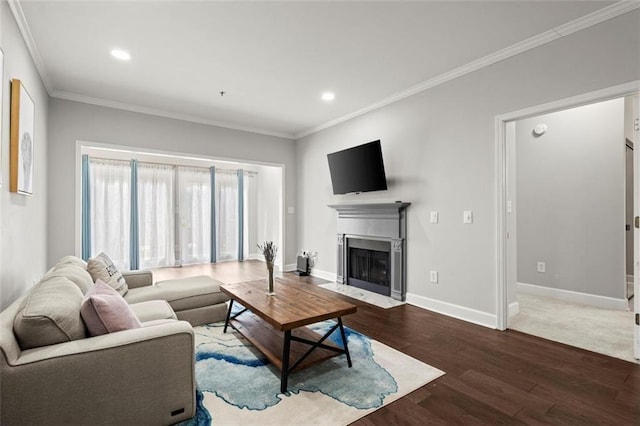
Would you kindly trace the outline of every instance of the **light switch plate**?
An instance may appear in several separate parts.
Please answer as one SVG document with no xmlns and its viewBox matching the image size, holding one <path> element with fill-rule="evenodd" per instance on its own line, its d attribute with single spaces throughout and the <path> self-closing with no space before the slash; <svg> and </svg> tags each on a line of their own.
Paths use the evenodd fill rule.
<svg viewBox="0 0 640 426">
<path fill-rule="evenodd" d="M 430 222 L 434 224 L 437 224 L 439 220 L 439 216 L 438 211 L 431 211 L 430 214 Z"/>
<path fill-rule="evenodd" d="M 473 222 L 473 216 L 472 211 L 464 211 L 463 216 L 463 223 L 468 224 L 472 224 Z"/>
</svg>

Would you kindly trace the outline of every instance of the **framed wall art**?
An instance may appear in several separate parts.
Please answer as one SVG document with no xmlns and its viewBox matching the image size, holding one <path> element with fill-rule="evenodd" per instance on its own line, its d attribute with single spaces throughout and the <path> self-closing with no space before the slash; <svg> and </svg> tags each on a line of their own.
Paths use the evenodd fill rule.
<svg viewBox="0 0 640 426">
<path fill-rule="evenodd" d="M 33 101 L 21 81 L 17 79 L 13 79 L 11 83 L 11 101 L 10 144 L 10 192 L 14 192 L 27 195 L 31 195 L 33 191 L 34 157 L 34 150 L 35 142 L 34 138 L 35 124 L 35 106 Z"/>
<path fill-rule="evenodd" d="M 0 47 L 0 143 L 1 141 L 1 137 L 3 133 L 2 120 L 3 115 L 4 93 L 4 52 Z M 0 144 L 0 187 L 2 187 L 3 180 L 2 169 L 2 155 L 1 142 Z"/>
</svg>

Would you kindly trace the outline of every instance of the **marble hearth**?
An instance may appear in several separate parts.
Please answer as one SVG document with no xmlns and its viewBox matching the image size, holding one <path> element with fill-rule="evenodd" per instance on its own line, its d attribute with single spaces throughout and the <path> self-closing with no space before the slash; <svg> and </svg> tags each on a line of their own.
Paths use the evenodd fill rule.
<svg viewBox="0 0 640 426">
<path fill-rule="evenodd" d="M 389 296 L 396 300 L 404 301 L 406 296 L 406 209 L 411 203 L 395 202 L 397 203 L 363 204 L 345 204 L 328 206 L 337 210 L 337 282 L 354 286 Z M 363 268 L 363 254 L 367 251 L 371 252 L 371 266 Z"/>
</svg>

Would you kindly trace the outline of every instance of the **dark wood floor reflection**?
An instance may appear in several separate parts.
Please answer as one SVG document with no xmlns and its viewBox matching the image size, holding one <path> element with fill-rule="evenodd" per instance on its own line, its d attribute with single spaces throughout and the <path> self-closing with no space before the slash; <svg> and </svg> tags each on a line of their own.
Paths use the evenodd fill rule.
<svg viewBox="0 0 640 426">
<path fill-rule="evenodd" d="M 444 376 L 356 422 L 360 426 L 372 425 L 479 424 L 560 424 L 584 425 L 591 424 L 640 425 L 640 365 L 556 343 L 514 331 L 502 332 L 471 324 L 409 305 L 386 310 L 341 296 L 357 305 L 359 312 L 344 318 L 346 325 L 400 351 L 446 372 Z M 225 283 L 248 281 L 266 278 L 265 263 L 257 261 L 245 261 L 158 269 L 153 272 L 156 281 L 182 276 L 209 275 Z M 311 277 L 299 277 L 292 273 L 283 273 L 282 278 L 288 281 L 316 284 L 326 281 Z"/>
</svg>

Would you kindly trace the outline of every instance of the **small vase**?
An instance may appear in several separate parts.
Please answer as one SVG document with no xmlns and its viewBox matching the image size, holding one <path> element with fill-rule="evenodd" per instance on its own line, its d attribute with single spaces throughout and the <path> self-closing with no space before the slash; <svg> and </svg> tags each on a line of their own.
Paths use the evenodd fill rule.
<svg viewBox="0 0 640 426">
<path fill-rule="evenodd" d="M 273 267 L 274 267 L 273 263 L 267 263 L 268 275 L 268 281 L 267 279 L 268 286 L 268 290 L 267 294 L 270 295 L 275 295 L 274 286 Z"/>
</svg>

